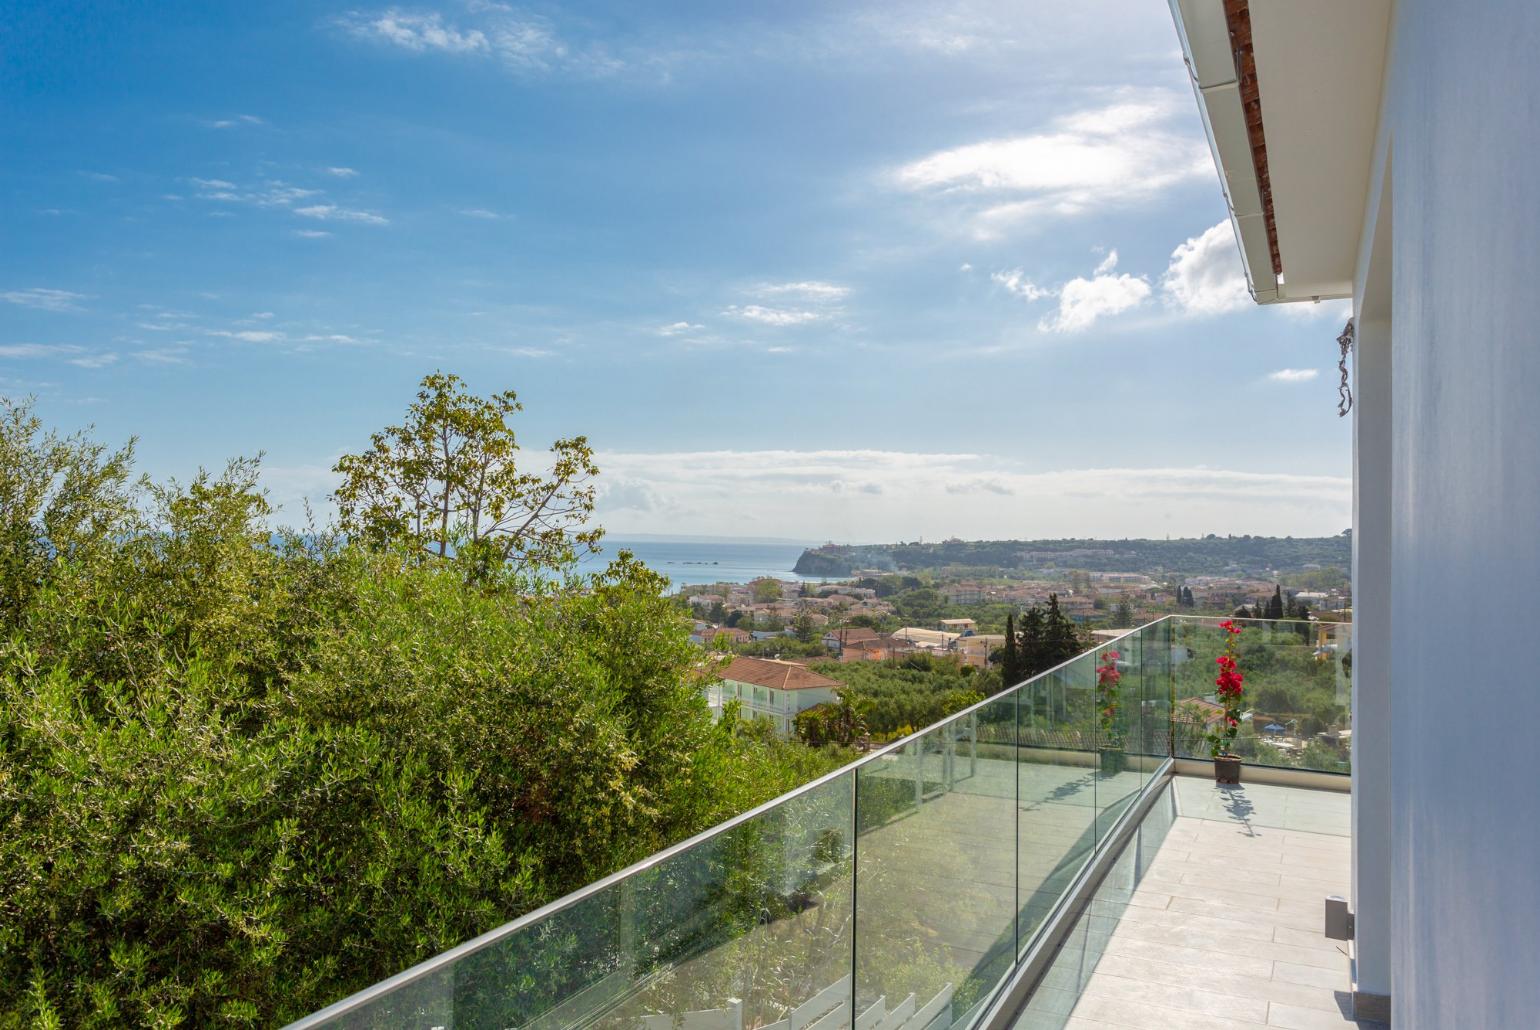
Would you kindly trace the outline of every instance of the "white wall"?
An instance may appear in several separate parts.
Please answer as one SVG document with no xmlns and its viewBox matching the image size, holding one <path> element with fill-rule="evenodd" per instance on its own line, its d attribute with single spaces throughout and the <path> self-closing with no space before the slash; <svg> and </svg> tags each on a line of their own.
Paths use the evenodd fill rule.
<svg viewBox="0 0 1540 1030">
<path fill-rule="evenodd" d="M 1394 206 L 1394 413 L 1392 813 L 1394 856 L 1393 1005 L 1397 1028 L 1507 1028 L 1540 1026 L 1540 777 L 1535 772 L 1540 689 L 1532 668 L 1540 577 L 1540 5 L 1532 0 L 1399 0 L 1391 76 Z"/>
<path fill-rule="evenodd" d="M 1393 933 L 1391 876 L 1392 864 L 1392 664 L 1395 637 L 1392 616 L 1393 452 L 1393 395 L 1391 291 L 1393 190 L 1386 185 L 1387 148 L 1382 146 L 1375 166 L 1382 188 L 1373 192 L 1355 301 L 1357 335 L 1354 358 L 1354 471 L 1353 624 L 1352 901 L 1356 919 L 1353 977 L 1358 994 L 1392 996 L 1391 970 Z"/>
</svg>

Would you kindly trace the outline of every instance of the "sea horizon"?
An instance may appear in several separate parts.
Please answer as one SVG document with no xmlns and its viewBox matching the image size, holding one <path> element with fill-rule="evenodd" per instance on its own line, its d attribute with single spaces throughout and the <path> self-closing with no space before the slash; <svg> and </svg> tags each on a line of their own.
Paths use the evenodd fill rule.
<svg viewBox="0 0 1540 1030">
<path fill-rule="evenodd" d="M 831 582 L 833 577 L 799 575 L 791 570 L 805 548 L 821 546 L 817 543 L 769 538 L 696 537 L 653 534 L 615 535 L 605 536 L 600 543 L 601 552 L 579 562 L 579 572 L 598 572 L 622 550 L 627 550 L 654 571 L 669 578 L 673 587 L 721 583 L 746 583 L 755 579 L 767 577 L 790 581 Z"/>
</svg>

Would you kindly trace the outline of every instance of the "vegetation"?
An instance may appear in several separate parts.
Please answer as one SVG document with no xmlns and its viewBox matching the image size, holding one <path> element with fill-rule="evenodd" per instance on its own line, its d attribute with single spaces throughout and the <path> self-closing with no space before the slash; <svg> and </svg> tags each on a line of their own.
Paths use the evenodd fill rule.
<svg viewBox="0 0 1540 1030">
<path fill-rule="evenodd" d="M 1034 606 L 1026 610 L 1018 621 L 1013 617 L 1007 617 L 1006 639 L 995 660 L 1000 665 L 1003 686 L 1010 686 L 1071 659 L 1082 652 L 1084 648 L 1074 625 L 1060 610 L 1056 594 L 1051 594 L 1047 606 Z"/>
<path fill-rule="evenodd" d="M 26 402 L 0 405 L 0 1026 L 270 1025 L 295 1018 L 828 770 L 843 757 L 710 723 L 684 621 L 660 592 L 664 582 L 623 552 L 597 577 L 570 576 L 570 556 L 593 541 L 578 479 L 592 471 L 578 444 L 563 451 L 575 471 L 515 472 L 507 394 L 486 402 L 463 398 L 453 377 L 429 377 L 402 430 L 387 430 L 367 457 L 340 465 L 357 491 L 339 499 L 347 536 L 322 528 L 274 537 L 254 460 L 182 483 L 135 479 L 132 452 L 46 431 Z M 447 460 L 422 454 L 422 441 L 453 439 Z M 541 514 L 522 531 L 507 519 L 518 505 Z M 489 476 L 469 486 L 466 460 Z"/>
<path fill-rule="evenodd" d="M 585 437 L 557 440 L 550 449 L 555 458 L 549 472 L 531 472 L 518 465 L 519 446 L 507 418 L 522 409 L 511 389 L 484 399 L 466 394 L 459 376 L 438 372 L 425 377 L 403 424 L 374 433 L 367 451 L 342 457 L 333 470 L 344 477 L 336 495 L 341 531 L 359 540 L 420 550 L 444 558 L 454 553 L 477 576 L 569 567 L 579 556 L 592 552 L 603 533 L 596 528 L 583 528 L 595 505 L 591 481 L 598 471 Z"/>
<path fill-rule="evenodd" d="M 921 729 L 979 701 L 1000 689 L 996 674 L 959 663 L 954 659 L 915 654 L 880 662 L 816 663 L 811 666 L 817 672 L 843 682 L 840 704 L 853 706 L 866 730 L 876 741 L 895 739 Z M 837 706 L 814 706 L 804 734 L 803 719 L 798 719 L 798 732 L 802 739 L 818 744 L 826 739 L 841 740 L 825 727 Z"/>
<path fill-rule="evenodd" d="M 1351 536 L 1346 533 L 1331 538 L 1276 538 L 1249 536 L 1215 536 L 1170 540 L 1064 540 L 944 541 L 937 543 L 903 543 L 887 545 L 826 545 L 803 552 L 794 568 L 798 574 L 835 577 L 851 575 L 861 568 L 908 574 L 954 567 L 1015 570 L 1074 569 L 1093 571 L 1122 571 L 1129 568 L 1165 569 L 1188 576 L 1232 574 L 1237 569 L 1261 572 L 1280 568 L 1303 569 L 1312 566 L 1349 568 L 1351 557 Z"/>
</svg>

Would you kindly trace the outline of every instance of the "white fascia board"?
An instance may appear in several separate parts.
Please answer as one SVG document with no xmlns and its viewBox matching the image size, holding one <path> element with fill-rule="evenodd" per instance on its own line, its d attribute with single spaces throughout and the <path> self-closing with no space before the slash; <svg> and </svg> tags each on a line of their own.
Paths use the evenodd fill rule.
<svg viewBox="0 0 1540 1030">
<path fill-rule="evenodd" d="M 1249 291 L 1258 304 L 1283 300 L 1280 281 L 1274 276 L 1261 199 L 1236 76 L 1222 0 L 1168 0 L 1211 151 L 1213 155 L 1241 253 Z"/>
</svg>

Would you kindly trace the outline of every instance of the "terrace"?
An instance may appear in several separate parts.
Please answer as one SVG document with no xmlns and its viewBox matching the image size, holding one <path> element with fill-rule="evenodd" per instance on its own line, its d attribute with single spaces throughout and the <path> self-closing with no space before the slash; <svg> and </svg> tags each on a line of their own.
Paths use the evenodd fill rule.
<svg viewBox="0 0 1540 1030">
<path fill-rule="evenodd" d="M 624 1027 L 648 1030 L 945 1030 L 983 1026 L 1166 1026 L 1172 1012 L 1192 1026 L 1340 1026 L 1335 990 L 1349 988 L 1347 958 L 1320 936 L 1321 897 L 1345 890 L 1346 761 L 1326 744 L 1290 754 L 1248 732 L 1243 738 L 1255 764 L 1245 786 L 1221 794 L 1198 777 L 1201 725 L 1181 702 L 1204 693 L 1223 634 L 1213 620 L 1169 617 L 1130 633 L 782 797 L 315 1014 L 299 1027 Z M 1292 682 L 1335 700 L 1334 724 L 1349 725 L 1349 625 L 1281 622 L 1249 625 L 1243 655 L 1269 683 Z M 1110 726 L 1098 717 L 1097 669 L 1118 669 L 1120 704 Z"/>
</svg>

